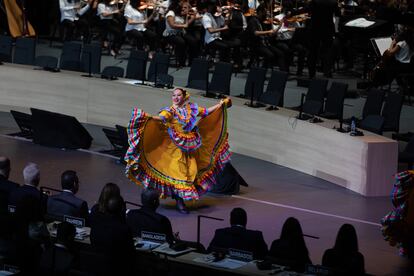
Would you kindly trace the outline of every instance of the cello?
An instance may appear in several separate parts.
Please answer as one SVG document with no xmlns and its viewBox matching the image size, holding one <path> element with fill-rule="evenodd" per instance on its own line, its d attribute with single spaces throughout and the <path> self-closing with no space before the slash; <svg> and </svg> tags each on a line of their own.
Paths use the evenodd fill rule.
<svg viewBox="0 0 414 276">
<path fill-rule="evenodd" d="M 395 56 L 391 53 L 389 49 L 386 49 L 382 55 L 380 60 L 376 65 L 371 71 L 368 76 L 369 76 L 369 80 L 375 85 L 383 85 L 388 84 L 390 80 L 389 79 L 388 68 L 394 57 Z"/>
</svg>

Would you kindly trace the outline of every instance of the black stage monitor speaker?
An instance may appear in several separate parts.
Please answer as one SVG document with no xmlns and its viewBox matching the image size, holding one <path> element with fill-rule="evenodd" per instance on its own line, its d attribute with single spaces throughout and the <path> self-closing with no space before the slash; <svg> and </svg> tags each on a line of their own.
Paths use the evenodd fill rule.
<svg viewBox="0 0 414 276">
<path fill-rule="evenodd" d="M 33 135 L 32 116 L 28 114 L 12 110 L 10 112 L 15 120 L 21 131 L 17 133 L 10 134 L 11 136 L 15 136 L 22 137 L 29 139 L 33 139 Z"/>
<path fill-rule="evenodd" d="M 82 148 L 86 149 L 90 147 L 93 139 L 88 132 L 79 122 L 75 117 L 47 111 L 31 108 L 33 124 L 34 137 L 33 142 L 42 145 L 61 148 L 74 149 Z"/>
</svg>

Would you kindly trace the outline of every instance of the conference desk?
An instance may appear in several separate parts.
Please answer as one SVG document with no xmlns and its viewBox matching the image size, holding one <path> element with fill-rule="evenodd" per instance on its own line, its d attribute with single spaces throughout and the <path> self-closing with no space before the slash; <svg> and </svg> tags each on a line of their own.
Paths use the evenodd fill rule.
<svg viewBox="0 0 414 276">
<path fill-rule="evenodd" d="M 397 173 L 398 145 L 396 141 L 365 131 L 365 136 L 355 137 L 338 132 L 332 128 L 339 125 L 336 121 L 326 120 L 322 123 L 315 124 L 295 119 L 297 112 L 289 109 L 282 109 L 275 111 L 267 111 L 262 108 L 254 109 L 244 105 L 246 100 L 233 97 L 233 106 L 229 109 L 228 124 L 230 146 L 234 152 L 257 158 L 300 171 L 323 179 L 344 187 L 365 196 L 384 196 L 390 193 L 393 183 L 393 174 Z M 151 114 L 156 114 L 161 107 L 170 105 L 171 93 L 167 90 L 133 84 L 124 79 L 110 81 L 97 78 L 82 78 L 79 72 L 62 71 L 58 74 L 34 69 L 29 66 L 6 64 L 0 67 L 0 110 L 8 112 L 12 109 L 26 112 L 32 107 L 75 116 L 80 122 L 110 127 L 114 127 L 115 123 L 126 126 L 129 120 L 131 109 L 136 106 Z M 214 105 L 218 100 L 202 97 L 202 92 L 193 90 L 191 93 L 192 101 L 204 106 Z"/>
<path fill-rule="evenodd" d="M 211 255 L 191 251 L 180 253 L 179 252 L 175 255 L 173 250 L 169 249 L 172 254 L 161 253 L 166 250 L 159 250 L 160 247 L 169 248 L 169 245 L 166 243 L 152 249 L 146 249 L 136 248 L 136 259 L 140 266 L 145 266 L 145 269 L 153 272 L 160 268 L 172 271 L 181 271 L 192 272 L 188 275 L 192 275 L 196 274 L 200 276 L 205 275 L 211 275 L 213 272 L 216 276 L 221 275 L 254 275 L 259 276 L 268 275 L 277 269 L 282 268 L 280 273 L 277 275 L 303 275 L 298 273 L 289 271 L 282 271 L 285 266 L 272 265 L 272 268 L 267 270 L 259 270 L 256 265 L 256 261 L 247 262 L 233 261 L 239 263 L 241 267 L 233 268 L 225 268 L 217 266 L 217 263 L 211 262 Z M 90 244 L 91 246 L 90 236 L 91 228 L 87 227 L 80 228 L 77 228 L 77 232 L 88 233 L 80 238 L 75 238 L 79 250 L 91 250 Z M 56 238 L 57 225 L 61 222 L 56 221 L 48 224 L 47 227 L 50 234 L 53 239 Z M 136 244 L 141 238 L 136 238 Z"/>
</svg>

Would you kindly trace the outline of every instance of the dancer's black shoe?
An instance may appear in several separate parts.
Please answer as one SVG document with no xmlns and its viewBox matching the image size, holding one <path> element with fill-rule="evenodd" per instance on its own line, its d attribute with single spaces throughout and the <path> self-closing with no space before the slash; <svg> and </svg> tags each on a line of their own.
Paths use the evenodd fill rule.
<svg viewBox="0 0 414 276">
<path fill-rule="evenodd" d="M 178 211 L 179 212 L 183 214 L 189 214 L 189 212 L 184 203 L 183 199 L 181 198 L 176 197 L 175 199 L 176 201 L 176 207 Z"/>
</svg>

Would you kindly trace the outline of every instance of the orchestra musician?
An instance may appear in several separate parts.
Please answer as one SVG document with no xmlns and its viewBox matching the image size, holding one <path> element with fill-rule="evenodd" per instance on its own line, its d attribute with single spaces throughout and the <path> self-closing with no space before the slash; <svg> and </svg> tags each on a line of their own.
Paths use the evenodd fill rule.
<svg viewBox="0 0 414 276">
<path fill-rule="evenodd" d="M 121 47 L 122 43 L 122 39 L 123 31 L 120 23 L 115 17 L 115 15 L 119 15 L 121 11 L 118 7 L 117 2 L 110 0 L 103 0 L 103 2 L 99 3 L 97 9 L 97 14 L 100 18 L 101 36 L 104 45 L 107 38 L 108 33 L 112 34 L 114 38 L 110 46 L 110 54 L 114 57 L 120 53 L 119 51 Z"/>
<path fill-rule="evenodd" d="M 412 59 L 414 55 L 414 27 L 410 26 L 409 28 L 408 26 L 404 28 L 403 32 L 394 38 L 390 46 L 384 55 L 388 56 L 389 61 L 386 66 L 387 76 L 390 83 L 395 77 L 398 83 L 401 83 L 400 74 L 412 73 L 414 70 Z"/>
<path fill-rule="evenodd" d="M 217 11 L 217 6 L 215 1 L 210 1 L 205 4 L 203 8 L 205 12 L 202 19 L 202 23 L 205 30 L 204 42 L 207 47 L 212 50 L 219 50 L 220 60 L 225 62 L 229 62 L 230 58 L 231 45 L 228 41 L 222 40 L 221 33 L 228 30 L 229 28 L 221 14 L 214 16 Z"/>
<path fill-rule="evenodd" d="M 163 35 L 168 42 L 169 43 L 175 46 L 175 51 L 177 58 L 179 67 L 184 67 L 186 64 L 186 50 L 188 47 L 190 54 L 190 58 L 193 57 L 195 52 L 198 51 L 197 47 L 197 43 L 191 36 L 186 33 L 186 30 L 191 23 L 195 20 L 195 15 L 191 16 L 187 14 L 184 18 L 183 12 L 186 13 L 186 8 L 183 9 L 183 7 L 178 0 L 171 0 L 165 19 L 166 26 Z"/>
<path fill-rule="evenodd" d="M 260 56 L 264 57 L 264 62 L 266 67 L 270 65 L 277 64 L 282 71 L 287 71 L 288 69 L 287 62 L 282 51 L 271 44 L 268 39 L 276 35 L 281 25 L 277 25 L 276 27 L 269 30 L 264 30 L 261 22 L 263 22 L 266 18 L 266 10 L 264 5 L 260 5 L 256 10 L 256 15 L 251 17 L 248 23 L 248 28 L 250 47 L 253 50 Z"/>
<path fill-rule="evenodd" d="M 146 42 L 150 49 L 150 57 L 152 56 L 154 51 L 156 51 L 159 47 L 159 38 L 155 32 L 148 28 L 148 24 L 153 20 L 157 13 L 156 9 L 148 17 L 146 10 L 147 6 L 143 5 L 139 8 L 141 4 L 140 0 L 130 0 L 125 8 L 124 15 L 127 21 L 125 28 L 126 36 L 133 38 L 136 42 L 136 46 L 138 50 L 144 50 L 144 42 Z"/>
<path fill-rule="evenodd" d="M 241 0 L 235 0 L 234 3 L 230 2 L 228 7 L 222 7 L 227 9 L 226 18 L 227 16 L 229 30 L 222 34 L 223 39 L 233 48 L 233 53 L 235 64 L 236 69 L 241 69 L 243 66 L 243 61 L 242 57 L 240 53 L 240 47 L 247 44 L 247 40 L 246 36 L 247 22 L 246 18 L 241 10 Z M 225 12 L 226 10 L 222 11 Z"/>
<path fill-rule="evenodd" d="M 276 41 L 275 46 L 283 52 L 288 64 L 285 66 L 289 66 L 292 61 L 294 51 L 298 54 L 297 69 L 296 76 L 302 76 L 303 72 L 307 50 L 300 40 L 298 40 L 295 36 L 296 29 L 302 28 L 304 27 L 302 22 L 307 18 L 304 16 L 292 16 L 292 10 L 288 9 L 287 6 L 283 6 L 282 12 L 275 17 L 281 25 L 279 30 L 276 36 Z"/>
<path fill-rule="evenodd" d="M 89 30 L 88 21 L 84 18 L 80 17 L 85 14 L 91 7 L 94 0 L 88 0 L 84 6 L 81 6 L 80 1 L 70 0 L 59 0 L 59 5 L 61 16 L 61 20 L 60 20 L 64 30 L 64 35 L 63 40 L 68 41 L 74 40 L 74 36 L 75 30 L 81 34 L 85 43 L 89 38 Z"/>
<path fill-rule="evenodd" d="M 239 39 L 243 40 L 244 34 L 247 28 L 247 21 L 241 9 L 242 0 L 235 0 L 233 4 L 230 5 L 229 18 L 229 32 L 230 36 L 239 38 Z"/>
<path fill-rule="evenodd" d="M 201 47 L 201 33 L 202 29 L 201 20 L 202 16 L 198 13 L 197 9 L 193 9 L 189 2 L 182 2 L 182 15 L 188 18 L 193 18 L 193 20 L 189 21 L 185 36 L 186 41 L 190 44 L 188 56 L 188 65 L 191 66 L 192 60 L 200 55 Z"/>
</svg>

